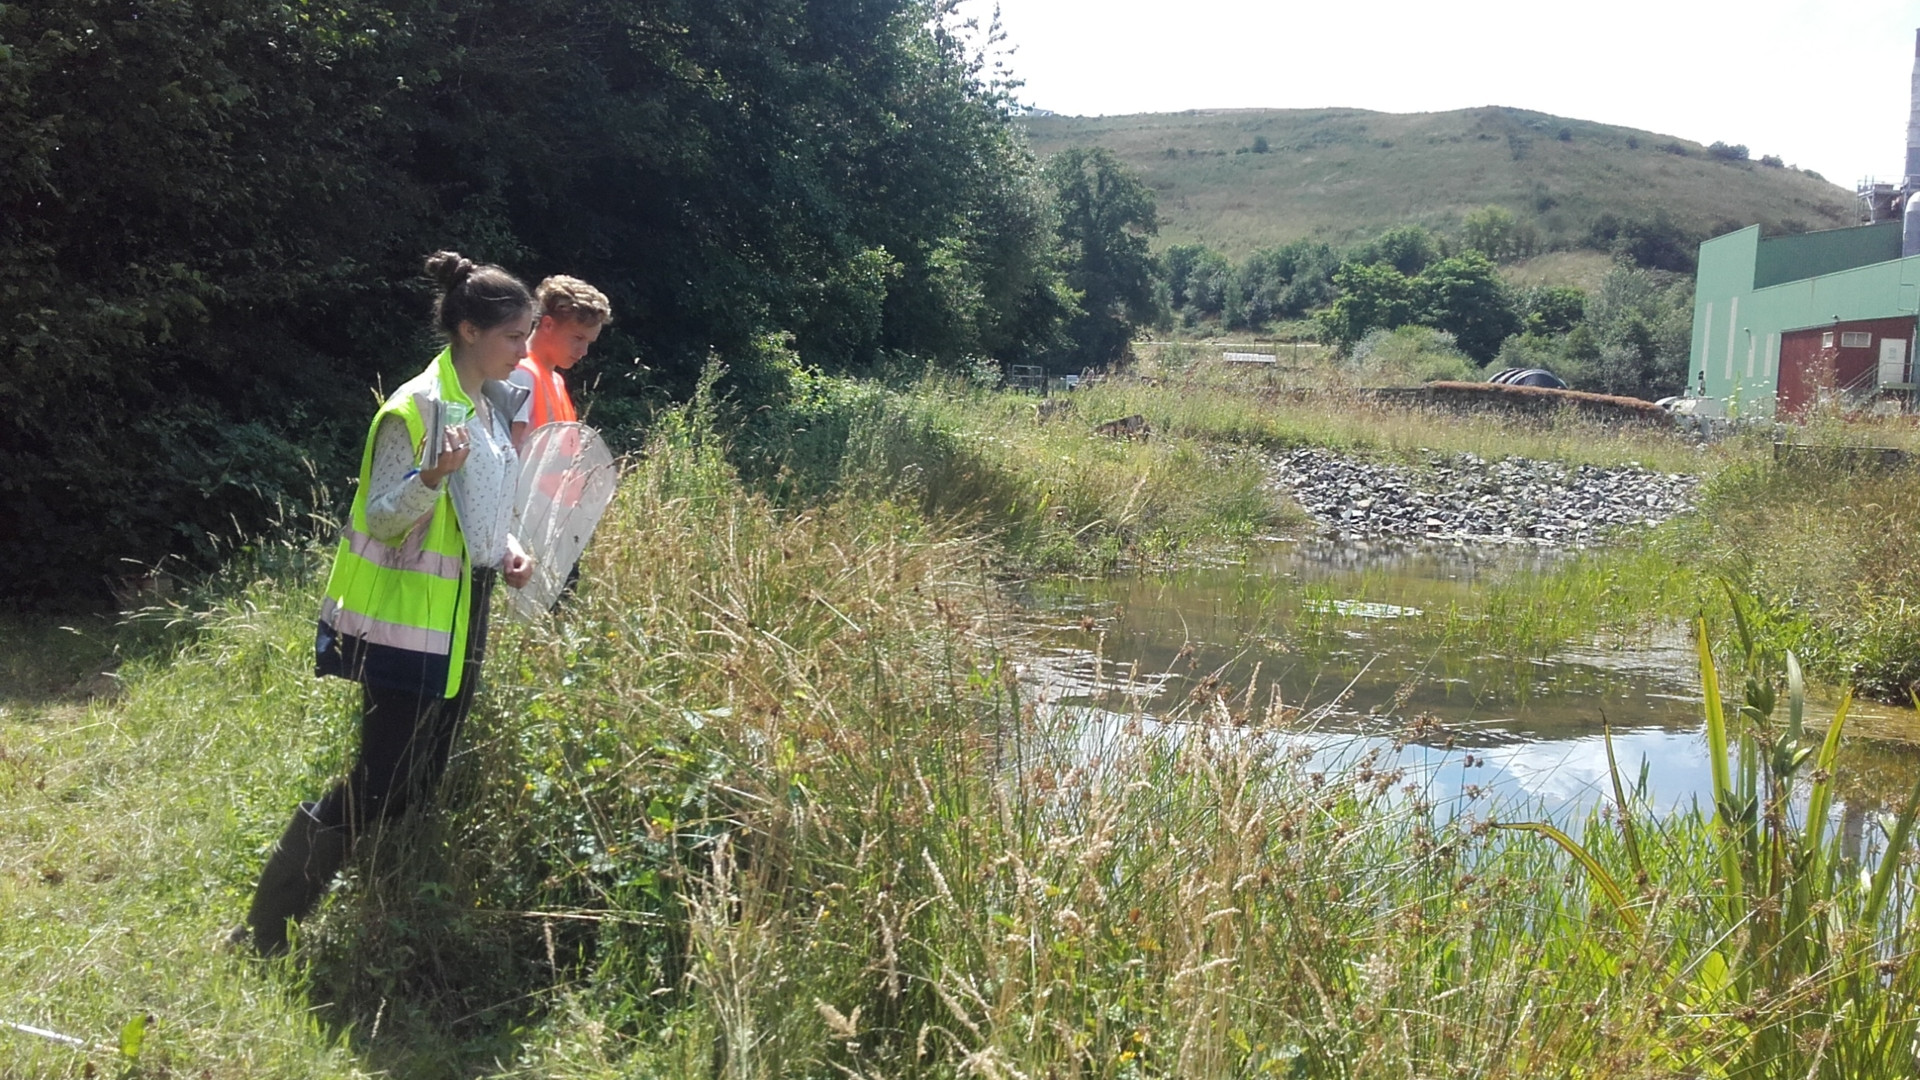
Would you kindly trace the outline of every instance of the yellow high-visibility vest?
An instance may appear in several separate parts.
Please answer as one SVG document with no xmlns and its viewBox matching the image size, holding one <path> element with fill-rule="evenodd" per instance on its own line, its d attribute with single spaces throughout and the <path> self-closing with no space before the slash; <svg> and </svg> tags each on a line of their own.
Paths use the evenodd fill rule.
<svg viewBox="0 0 1920 1080">
<path fill-rule="evenodd" d="M 406 425 L 418 464 L 428 431 L 416 395 L 463 406 L 470 416 L 475 406 L 461 387 L 448 350 L 443 350 L 426 369 L 396 390 L 380 407 L 369 429 L 348 525 L 339 543 L 323 601 L 317 645 L 317 668 L 322 673 L 388 685 L 419 685 L 422 695 L 437 683 L 449 699 L 459 693 L 468 631 L 473 569 L 448 481 L 444 479 L 432 513 L 416 523 L 396 546 L 372 537 L 366 519 L 376 432 L 387 417 L 399 417 Z"/>
</svg>

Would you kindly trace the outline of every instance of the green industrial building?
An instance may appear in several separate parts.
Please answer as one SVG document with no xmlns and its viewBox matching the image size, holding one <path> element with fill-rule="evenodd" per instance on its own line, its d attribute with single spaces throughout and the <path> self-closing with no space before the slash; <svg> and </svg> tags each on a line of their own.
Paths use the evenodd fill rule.
<svg viewBox="0 0 1920 1080">
<path fill-rule="evenodd" d="M 1912 373 L 1916 312 L 1920 312 L 1920 255 L 1902 258 L 1902 222 L 1896 219 L 1863 226 L 1763 239 L 1757 225 L 1709 240 L 1700 247 L 1688 387 L 1690 394 L 1716 404 L 1726 415 L 1791 419 L 1826 401 L 1847 409 L 1911 407 L 1914 388 Z"/>
</svg>

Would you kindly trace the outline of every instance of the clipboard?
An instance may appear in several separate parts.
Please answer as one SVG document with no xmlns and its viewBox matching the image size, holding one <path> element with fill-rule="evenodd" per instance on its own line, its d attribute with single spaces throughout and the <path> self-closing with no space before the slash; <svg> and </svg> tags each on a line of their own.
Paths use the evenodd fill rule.
<svg viewBox="0 0 1920 1080">
<path fill-rule="evenodd" d="M 436 467 L 444 439 L 444 404 L 442 400 L 421 390 L 412 395 L 417 410 L 422 419 L 424 433 L 418 469 L 423 472 Z"/>
<path fill-rule="evenodd" d="M 459 402 L 450 403 L 424 391 L 413 393 L 413 399 L 423 423 L 424 433 L 418 469 L 425 472 L 437 465 L 444 440 L 444 431 L 447 426 L 465 424 L 470 416 L 468 408 Z"/>
</svg>

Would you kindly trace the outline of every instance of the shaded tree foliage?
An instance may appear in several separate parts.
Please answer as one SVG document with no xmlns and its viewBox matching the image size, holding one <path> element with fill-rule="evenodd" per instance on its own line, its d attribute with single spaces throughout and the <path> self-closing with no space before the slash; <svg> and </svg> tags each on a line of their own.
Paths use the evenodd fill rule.
<svg viewBox="0 0 1920 1080">
<path fill-rule="evenodd" d="M 1175 309 L 1193 314 L 1218 315 L 1223 309 L 1226 292 L 1232 283 L 1235 269 L 1226 256 L 1203 245 L 1189 244 L 1170 247 L 1162 258 L 1162 268 L 1169 286 L 1169 301 Z"/>
<path fill-rule="evenodd" d="M 1489 205 L 1468 214 L 1463 222 L 1461 242 L 1464 247 L 1481 253 L 1490 259 L 1503 262 L 1524 258 L 1539 252 L 1540 243 L 1537 229 L 1530 223 L 1521 221 L 1510 211 L 1502 207 Z"/>
<path fill-rule="evenodd" d="M 1071 345 L 1065 359 L 1074 367 L 1102 365 L 1121 358 L 1135 326 L 1155 322 L 1157 266 L 1146 239 L 1158 231 L 1154 192 L 1105 148 L 1070 148 L 1050 157 L 1043 170 L 1055 193 L 1067 282 L 1079 299 L 1080 310 L 1070 322 Z"/>
<path fill-rule="evenodd" d="M 1237 275 L 1235 285 L 1242 299 L 1241 321 L 1232 326 L 1259 326 L 1275 319 L 1304 317 L 1310 310 L 1332 300 L 1334 293 L 1332 276 L 1340 261 L 1334 249 L 1324 243 L 1298 241 L 1281 247 L 1257 251 L 1250 256 Z"/>
<path fill-rule="evenodd" d="M 1520 325 L 1511 296 L 1490 260 L 1476 251 L 1469 251 L 1435 262 L 1417 275 L 1409 276 L 1386 264 L 1345 263 L 1332 277 L 1342 295 L 1319 316 L 1322 332 L 1335 344 L 1346 350 L 1375 329 L 1391 330 L 1413 323 L 1450 333 L 1457 347 L 1474 361 L 1484 363 Z"/>
<path fill-rule="evenodd" d="M 1579 288 L 1568 286 L 1536 286 L 1523 290 L 1516 298 L 1516 310 L 1522 331 L 1532 333 L 1563 333 L 1570 330 L 1585 318 L 1586 293 Z"/>
<path fill-rule="evenodd" d="M 1615 266 L 1592 295 L 1585 297 L 1583 318 L 1556 332 L 1549 322 L 1527 315 L 1528 332 L 1511 338 L 1502 346 L 1497 362 L 1499 366 L 1535 366 L 1553 369 L 1577 389 L 1652 399 L 1682 391 L 1690 349 L 1693 283 L 1684 277 L 1628 266 Z"/>
<path fill-rule="evenodd" d="M 1374 329 L 1392 330 L 1413 321 L 1416 311 L 1412 279 L 1388 264 L 1348 262 L 1335 271 L 1332 281 L 1340 293 L 1338 299 L 1318 317 L 1322 332 L 1328 340 L 1346 350 Z"/>
<path fill-rule="evenodd" d="M 1061 270 L 1050 194 L 1008 121 L 1009 101 L 948 25 L 948 0 L 341 0 L 325 6 L 267 0 L 68 0 L 0 9 L 0 395 L 12 408 L 0 442 L 0 491 L 10 503 L 3 536 L 19 568 L 0 587 L 9 596 L 59 602 L 98 594 L 105 577 L 171 554 L 215 558 L 217 540 L 305 506 L 316 481 L 343 487 L 370 412 L 367 388 L 404 379 L 430 354 L 420 256 L 441 246 L 505 264 L 531 279 L 562 270 L 592 280 L 613 297 L 617 321 L 581 372 L 598 422 L 615 428 L 688 386 L 709 352 L 751 357 L 765 332 L 788 329 L 807 363 L 857 370 L 905 351 L 946 363 L 1057 348 L 1073 301 Z"/>
<path fill-rule="evenodd" d="M 1322 242 L 1298 241 L 1283 246 L 1255 251 L 1237 268 L 1223 254 L 1201 245 L 1177 245 L 1168 249 L 1161 261 L 1168 287 L 1167 301 L 1190 327 L 1205 317 L 1219 316 L 1225 329 L 1260 327 L 1276 319 L 1300 318 L 1333 299 L 1335 290 L 1331 276 L 1342 260 L 1332 247 Z"/>
<path fill-rule="evenodd" d="M 1350 261 L 1362 263 L 1383 263 L 1391 266 L 1405 276 L 1416 275 L 1446 254 L 1446 246 L 1443 239 L 1424 227 L 1417 225 L 1402 225 L 1387 230 L 1378 237 L 1359 246 L 1349 256 Z"/>
<path fill-rule="evenodd" d="M 1696 269 L 1698 246 L 1705 237 L 1675 221 L 1665 209 L 1659 209 L 1649 218 L 1628 220 L 1611 213 L 1602 213 L 1589 229 L 1588 242 L 1590 246 L 1607 251 L 1642 268 L 1691 274 Z"/>
<path fill-rule="evenodd" d="M 1453 335 L 1460 350 L 1480 364 L 1496 355 L 1503 341 L 1520 327 L 1512 299 L 1494 264 L 1480 252 L 1470 250 L 1437 262 L 1412 280 L 1415 321 Z"/>
</svg>

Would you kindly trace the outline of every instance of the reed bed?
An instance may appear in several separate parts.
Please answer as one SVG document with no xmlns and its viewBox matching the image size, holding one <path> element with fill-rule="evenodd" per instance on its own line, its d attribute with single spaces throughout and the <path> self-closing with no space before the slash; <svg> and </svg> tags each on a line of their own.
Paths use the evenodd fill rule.
<svg viewBox="0 0 1920 1080">
<path fill-rule="evenodd" d="M 1001 549 L 946 505 L 969 468 L 1014 457 L 925 457 L 959 473 L 907 477 L 879 447 L 926 446 L 912 413 L 883 401 L 847 425 L 857 469 L 804 505 L 745 481 L 698 409 L 671 417 L 629 471 L 575 594 L 551 622 L 500 631 L 486 689 L 437 807 L 370 838 L 287 962 L 263 964 L 216 950 L 287 807 L 344 766 L 352 689 L 307 675 L 318 566 L 312 543 L 265 549 L 171 611 L 193 629 L 185 646 L 126 670 L 127 695 L 71 722 L 7 713 L 0 734 L 0 1020 L 70 1036 L 83 1046 L 0 1028 L 0 1075 L 560 1077 L 1895 1076 L 1915 1068 L 1907 813 L 1864 855 L 1823 848 L 1820 803 L 1789 832 L 1786 799 L 1830 759 L 1763 704 L 1795 700 L 1789 669 L 1762 649 L 1734 649 L 1748 687 L 1721 716 L 1730 779 L 1714 808 L 1655 820 L 1629 785 L 1573 846 L 1502 825 L 1531 815 L 1480 793 L 1434 807 L 1426 780 L 1364 757 L 1328 769 L 1289 737 L 1293 714 L 1256 695 L 1199 696 L 1172 715 L 1045 708 L 1020 677 L 1020 642 L 1001 608 Z M 1113 447 L 1146 500 L 1161 460 L 1151 445 Z M 1012 414 L 980 424 L 1029 450 L 1057 437 Z M 1099 488 L 1095 520 L 1113 521 L 1122 483 L 1059 478 Z M 923 407 L 992 414 L 998 402 L 958 396 Z M 1405 717 L 1407 739 L 1445 738 L 1430 719 Z"/>
<path fill-rule="evenodd" d="M 1718 473 L 1701 491 L 1702 512 L 1694 521 L 1675 523 L 1672 547 L 1759 603 L 1751 615 L 1754 632 L 1776 648 L 1796 650 L 1813 674 L 1830 683 L 1852 686 L 1880 700 L 1907 703 L 1920 679 L 1920 606 L 1913 601 L 1920 583 L 1920 469 L 1910 464 L 1883 468 L 1848 459 L 1842 452 L 1847 443 L 1824 442 L 1810 456 L 1777 462 L 1766 457 Z"/>
<path fill-rule="evenodd" d="M 788 369 L 783 372 L 788 388 L 780 409 L 749 417 L 728 452 L 749 485 L 788 505 L 838 497 L 889 500 L 914 508 L 924 516 L 989 536 L 1011 566 L 1022 571 L 1109 571 L 1119 567 L 1165 566 L 1211 550 L 1230 549 L 1261 531 L 1303 520 L 1270 492 L 1263 460 L 1206 436 L 1156 429 L 1125 438 L 1095 435 L 1099 404 L 1044 413 L 1041 398 L 998 392 L 947 377 L 927 377 L 900 391 Z"/>
</svg>

